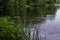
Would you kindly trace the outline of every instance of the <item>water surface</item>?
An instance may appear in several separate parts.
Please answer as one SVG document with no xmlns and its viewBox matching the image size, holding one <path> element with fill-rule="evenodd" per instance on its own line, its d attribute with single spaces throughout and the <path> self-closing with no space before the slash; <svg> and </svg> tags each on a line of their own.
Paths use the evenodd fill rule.
<svg viewBox="0 0 60 40">
<path fill-rule="evenodd" d="M 33 34 L 35 38 L 35 35 L 36 37 L 34 40 L 38 40 L 36 39 L 41 40 L 60 40 L 60 8 L 56 10 L 58 11 L 55 12 L 55 15 L 46 15 L 45 20 L 43 23 L 39 23 L 35 25 L 37 28 L 38 29 L 31 28 L 31 40 L 32 40 L 33 36 L 32 36 Z M 34 33 L 35 33 L 35 34 L 34 35 Z M 37 36 L 36 35 L 37 34 Z"/>
<path fill-rule="evenodd" d="M 45 23 L 42 24 L 38 26 L 40 26 L 40 30 L 39 29 L 40 33 L 39 34 L 41 34 L 42 40 L 43 40 L 44 37 L 46 37 L 46 40 L 60 40 L 60 8 L 59 9 L 57 9 L 56 13 L 55 13 L 55 16 L 54 15 L 47 15 L 47 17 Z M 41 31 L 40 30 L 41 30 Z"/>
</svg>

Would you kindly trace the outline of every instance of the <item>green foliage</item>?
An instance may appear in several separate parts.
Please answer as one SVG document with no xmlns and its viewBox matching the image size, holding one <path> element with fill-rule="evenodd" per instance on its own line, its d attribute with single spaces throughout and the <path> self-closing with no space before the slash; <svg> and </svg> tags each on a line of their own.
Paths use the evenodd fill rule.
<svg viewBox="0 0 60 40">
<path fill-rule="evenodd" d="M 20 23 L 17 24 L 16 21 L 12 21 L 11 18 L 12 17 L 0 17 L 0 40 L 26 40 L 26 34 L 24 34 L 24 32 L 22 28 L 22 24 Z M 22 39 L 22 37 L 23 37 L 23 38 Z"/>
<path fill-rule="evenodd" d="M 42 12 L 41 10 L 42 9 L 46 8 L 45 9 L 49 7 L 50 6 L 54 6 L 54 3 L 57 1 L 53 0 L 9 0 L 3 1 L 5 0 L 0 0 L 0 6 L 1 4 L 0 9 L 0 11 L 1 15 L 5 16 L 3 15 L 7 16 L 6 15 L 12 16 L 16 16 L 27 17 L 25 16 L 30 17 L 36 16 L 35 17 L 39 15 L 39 14 L 43 14 L 41 12 L 45 13 L 44 10 Z M 47 12 L 47 11 L 46 10 L 46 12 Z M 41 9 L 40 9 L 40 8 L 41 8 Z"/>
<path fill-rule="evenodd" d="M 29 19 L 32 18 L 33 19 L 32 17 L 37 17 L 42 15 L 46 15 L 46 14 L 53 14 L 53 12 L 55 11 L 55 8 L 54 5 L 56 1 L 55 0 L 49 0 L 49 1 L 48 0 L 0 0 L 0 15 L 1 17 L 0 17 L 0 40 L 29 40 L 29 38 L 30 36 L 28 35 L 29 37 L 27 37 L 27 34 L 25 32 L 22 26 L 22 24 L 25 24 L 25 23 L 28 24 L 30 22 L 27 19 L 23 19 L 23 17 L 28 17 Z M 20 16 L 23 22 L 22 23 L 16 20 L 13 20 L 11 17 L 13 17 L 13 16 Z M 44 20 L 44 19 L 41 20 L 40 18 L 38 22 Z M 35 23 L 35 20 L 32 22 Z M 6 16 L 6 17 L 2 17 L 2 16 Z M 11 17 L 7 17 L 7 16 L 11 16 Z M 6 16 L 6 15 L 8 15 Z M 27 21 L 28 21 L 28 22 Z"/>
</svg>

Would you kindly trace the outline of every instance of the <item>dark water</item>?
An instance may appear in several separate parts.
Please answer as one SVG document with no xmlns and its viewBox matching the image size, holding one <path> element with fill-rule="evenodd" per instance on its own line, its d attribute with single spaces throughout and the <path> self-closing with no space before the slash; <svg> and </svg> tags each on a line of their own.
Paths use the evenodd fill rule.
<svg viewBox="0 0 60 40">
<path fill-rule="evenodd" d="M 55 13 L 55 15 L 46 15 L 45 19 L 46 20 L 42 22 L 44 23 L 39 23 L 35 25 L 33 25 L 37 28 L 33 28 L 29 29 L 31 30 L 31 39 L 32 40 L 32 39 L 35 40 L 60 40 L 60 9 L 59 7 Z M 34 38 L 35 39 L 33 39 L 33 38 Z"/>
</svg>

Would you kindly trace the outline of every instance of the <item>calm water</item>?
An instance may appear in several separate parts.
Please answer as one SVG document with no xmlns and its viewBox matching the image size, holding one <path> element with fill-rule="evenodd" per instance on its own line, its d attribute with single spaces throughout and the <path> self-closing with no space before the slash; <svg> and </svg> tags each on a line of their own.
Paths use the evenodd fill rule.
<svg viewBox="0 0 60 40">
<path fill-rule="evenodd" d="M 59 7 L 55 13 L 55 15 L 47 15 L 44 22 L 43 23 L 39 23 L 35 25 L 36 27 L 37 28 L 33 28 L 29 29 L 31 30 L 31 35 L 30 33 L 31 37 L 31 40 L 56 40 L 60 40 L 60 9 Z M 35 39 L 33 39 L 33 38 L 34 38 Z"/>
</svg>

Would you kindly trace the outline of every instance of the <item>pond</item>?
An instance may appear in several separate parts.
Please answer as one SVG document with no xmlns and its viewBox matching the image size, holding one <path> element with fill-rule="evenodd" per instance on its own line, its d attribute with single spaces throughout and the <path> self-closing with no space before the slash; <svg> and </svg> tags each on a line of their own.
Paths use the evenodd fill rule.
<svg viewBox="0 0 60 40">
<path fill-rule="evenodd" d="M 57 9 L 54 15 L 46 15 L 46 17 L 42 18 L 46 20 L 43 20 L 43 22 L 38 23 L 34 25 L 34 26 L 30 28 L 30 40 L 60 40 L 60 8 L 57 8 Z"/>
<path fill-rule="evenodd" d="M 46 40 L 60 40 L 59 36 L 60 38 L 59 34 L 60 36 L 60 8 L 58 9 L 57 10 L 55 14 L 56 15 L 51 17 L 50 15 L 48 16 L 46 17 L 48 17 L 45 22 L 46 23 L 44 23 L 40 25 L 41 29 L 44 29 L 40 32 L 41 34 L 42 38 L 43 36 L 42 35 L 45 35 L 46 36 Z M 43 33 L 46 32 L 46 35 Z"/>
</svg>

